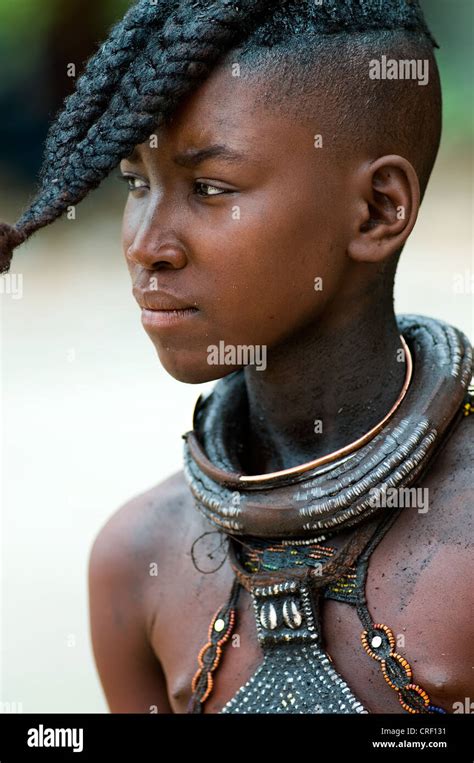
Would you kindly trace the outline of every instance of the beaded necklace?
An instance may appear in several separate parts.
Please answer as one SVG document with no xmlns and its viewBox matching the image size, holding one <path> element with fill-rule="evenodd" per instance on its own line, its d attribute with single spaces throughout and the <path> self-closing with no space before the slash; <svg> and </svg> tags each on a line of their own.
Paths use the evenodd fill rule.
<svg viewBox="0 0 474 763">
<path fill-rule="evenodd" d="M 368 712 L 336 670 L 322 644 L 320 610 L 322 597 L 343 601 L 355 607 L 362 624 L 361 643 L 367 654 L 379 663 L 384 679 L 396 693 L 403 709 L 410 713 L 443 713 L 447 711 L 432 704 L 426 691 L 416 683 L 409 662 L 396 651 L 395 637 L 388 625 L 374 622 L 367 607 L 365 588 L 370 554 L 403 509 L 387 511 L 376 501 L 367 501 L 368 490 L 380 498 L 388 487 L 402 488 L 415 483 L 459 420 L 473 412 L 473 390 L 467 387 L 472 375 L 472 350 L 465 335 L 440 321 L 414 316 L 401 316 L 398 323 L 414 355 L 415 375 L 404 402 L 390 422 L 377 436 L 343 461 L 289 478 L 247 484 L 236 492 L 236 463 L 226 438 L 226 428 L 233 413 L 228 377 L 220 381 L 204 406 L 201 398 L 196 405 L 193 446 L 200 438 L 200 448 L 189 447 L 189 433 L 185 438 L 185 470 L 197 507 L 228 539 L 230 560 L 235 576 L 228 602 L 217 610 L 209 627 L 208 640 L 199 653 L 188 712 L 200 713 L 212 690 L 214 675 L 235 626 L 239 593 L 243 586 L 251 593 L 263 662 L 251 678 L 222 709 L 222 713 L 264 712 L 302 713 L 364 713 Z M 343 528 L 358 526 L 352 538 L 339 550 L 324 542 Z"/>
</svg>

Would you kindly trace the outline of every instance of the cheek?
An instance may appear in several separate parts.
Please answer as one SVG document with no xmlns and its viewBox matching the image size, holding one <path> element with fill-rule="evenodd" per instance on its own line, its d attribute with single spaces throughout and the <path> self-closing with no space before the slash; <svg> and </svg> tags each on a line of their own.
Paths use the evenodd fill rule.
<svg viewBox="0 0 474 763">
<path fill-rule="evenodd" d="M 217 307 L 231 329 L 240 329 L 248 334 L 280 332 L 288 326 L 295 326 L 297 322 L 318 312 L 324 303 L 323 295 L 332 291 L 335 261 L 332 236 L 333 224 L 324 204 L 307 199 L 303 204 L 296 190 L 293 195 L 275 200 L 268 204 L 255 205 L 253 210 L 242 208 L 240 220 L 235 220 L 231 235 L 227 232 L 226 243 L 215 240 L 213 247 L 226 253 L 225 267 L 214 262 L 213 279 L 219 299 Z M 322 278 L 323 290 L 316 290 L 317 279 Z"/>
<path fill-rule="evenodd" d="M 122 220 L 122 225 L 121 236 L 124 255 L 132 243 L 134 239 L 137 226 L 136 211 L 134 215 L 130 199 L 128 198 L 124 208 Z"/>
</svg>

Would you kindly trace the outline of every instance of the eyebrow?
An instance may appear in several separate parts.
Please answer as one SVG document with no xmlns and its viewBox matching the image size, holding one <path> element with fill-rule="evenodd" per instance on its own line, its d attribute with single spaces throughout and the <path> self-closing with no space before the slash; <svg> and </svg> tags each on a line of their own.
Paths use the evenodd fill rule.
<svg viewBox="0 0 474 763">
<path fill-rule="evenodd" d="M 142 160 L 141 156 L 137 147 L 134 147 L 134 148 L 130 154 L 126 157 L 123 159 L 132 163 L 142 163 L 143 160 Z"/>
<path fill-rule="evenodd" d="M 240 161 L 244 161 L 248 158 L 243 154 L 231 148 L 225 144 L 214 144 L 201 149 L 188 149 L 174 156 L 174 162 L 180 166 L 191 168 L 195 168 L 208 159 L 217 158 L 230 163 L 235 163 Z"/>
<path fill-rule="evenodd" d="M 180 166 L 191 168 L 195 168 L 208 159 L 217 158 L 230 163 L 235 163 L 250 160 L 246 155 L 231 148 L 225 144 L 213 144 L 209 146 L 201 149 L 193 148 L 187 149 L 177 154 L 173 157 L 173 161 Z M 139 150 L 136 146 L 125 160 L 133 163 L 144 163 Z"/>
</svg>

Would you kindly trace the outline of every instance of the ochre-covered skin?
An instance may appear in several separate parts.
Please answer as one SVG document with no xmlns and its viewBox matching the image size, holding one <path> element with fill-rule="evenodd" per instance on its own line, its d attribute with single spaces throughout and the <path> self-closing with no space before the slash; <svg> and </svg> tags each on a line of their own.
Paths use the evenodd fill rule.
<svg viewBox="0 0 474 763">
<path fill-rule="evenodd" d="M 215 612 L 228 598 L 234 575 L 227 560 L 214 574 L 198 573 L 189 554 L 193 541 L 210 527 L 195 509 L 182 473 L 178 474 L 122 507 L 103 528 L 92 554 L 93 586 L 91 592 L 92 637 L 99 671 L 111 712 L 155 712 L 186 712 L 199 651 L 207 639 L 208 627 Z M 415 681 L 428 692 L 431 702 L 453 713 L 453 703 L 462 702 L 473 694 L 472 585 L 472 531 L 471 504 L 472 485 L 469 467 L 473 457 L 473 416 L 463 419 L 419 486 L 430 489 L 430 510 L 425 514 L 407 508 L 379 544 L 370 559 L 366 603 L 375 620 L 387 625 L 397 637 L 404 635 L 405 645 L 397 649 L 412 666 Z M 365 653 L 360 640 L 361 624 L 353 607 L 333 600 L 325 600 L 322 616 L 325 646 L 339 672 L 366 708 L 372 713 L 404 713 L 395 692 L 386 684 L 378 664 Z M 240 595 L 236 632 L 240 638 L 240 648 L 229 646 L 216 673 L 213 692 L 203 712 L 217 714 L 262 661 L 250 596 L 244 589 Z M 215 536 L 207 536 L 199 545 L 198 565 L 206 570 L 222 561 L 219 554 L 211 562 L 204 553 L 215 549 Z M 158 576 L 149 576 L 149 564 L 158 564 Z M 342 535 L 330 543 L 342 543 Z"/>
<path fill-rule="evenodd" d="M 121 170 L 138 178 L 124 217 L 124 250 L 137 300 L 168 299 L 198 310 L 168 323 L 144 322 L 164 368 L 182 382 L 203 382 L 236 370 L 207 364 L 207 347 L 224 339 L 228 344 L 267 345 L 268 370 L 245 369 L 250 408 L 245 465 L 248 473 L 264 473 L 296 465 L 337 449 L 368 431 L 390 409 L 404 381 L 404 365 L 397 360 L 400 343 L 393 310 L 389 263 L 405 242 L 415 223 L 420 199 L 419 181 L 411 162 L 396 153 L 389 137 L 381 137 L 377 154 L 370 154 L 365 143 L 355 141 L 350 153 L 340 154 L 332 139 L 338 116 L 326 110 L 315 125 L 306 127 L 259 107 L 258 88 L 236 83 L 225 70 L 214 74 L 178 113 L 171 127 L 161 135 L 158 150 L 142 145 L 136 161 L 123 161 Z M 196 571 L 189 552 L 195 539 L 210 528 L 195 508 L 181 472 L 121 508 L 99 532 L 90 557 L 90 595 L 92 642 L 100 676 L 111 712 L 185 712 L 200 651 L 215 611 L 228 599 L 233 577 L 228 561 L 212 575 Z M 459 425 L 418 487 L 429 487 L 429 512 L 406 509 L 376 549 L 369 565 L 367 600 L 375 622 L 386 624 L 405 643 L 399 650 L 412 666 L 415 682 L 428 692 L 431 702 L 453 712 L 453 704 L 474 696 L 472 620 L 471 505 L 472 419 L 470 415 Z M 325 646 L 340 673 L 370 712 L 404 713 L 396 696 L 360 643 L 361 625 L 353 608 L 335 601 L 325 601 L 323 615 Z M 249 594 L 242 591 L 236 628 L 241 646 L 228 648 L 215 678 L 215 687 L 204 712 L 216 714 L 255 670 L 261 659 Z M 248 153 L 248 161 L 231 164 L 215 159 L 193 169 L 175 165 L 174 154 L 218 142 Z M 232 190 L 232 194 L 204 199 L 192 194 L 194 181 Z M 329 137 L 324 151 L 313 148 L 314 133 Z M 323 420 L 323 433 L 315 437 L 314 420 Z M 330 541 L 337 546 L 349 537 L 348 531 Z M 323 278 L 323 291 L 314 291 L 314 278 Z M 240 206 L 240 221 L 232 219 L 230 209 Z M 157 277 L 158 291 L 150 289 L 151 277 Z M 402 220 L 396 214 L 400 205 L 407 211 Z M 156 562 L 158 575 L 148 574 Z M 138 447 L 130 457 L 140 458 Z"/>
</svg>

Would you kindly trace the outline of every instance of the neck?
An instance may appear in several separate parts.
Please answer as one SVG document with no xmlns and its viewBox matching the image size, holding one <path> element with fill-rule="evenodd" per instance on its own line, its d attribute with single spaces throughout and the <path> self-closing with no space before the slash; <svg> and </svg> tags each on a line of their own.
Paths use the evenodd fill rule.
<svg viewBox="0 0 474 763">
<path fill-rule="evenodd" d="M 397 399 L 403 386 L 406 370 L 400 337 L 392 305 L 387 309 L 387 304 L 343 319 L 338 311 L 338 319 L 326 319 L 267 352 L 267 369 L 263 373 L 250 365 L 244 370 L 249 412 L 244 468 L 247 473 L 267 473 L 295 466 L 340 449 L 363 435 L 383 419 Z"/>
</svg>

